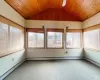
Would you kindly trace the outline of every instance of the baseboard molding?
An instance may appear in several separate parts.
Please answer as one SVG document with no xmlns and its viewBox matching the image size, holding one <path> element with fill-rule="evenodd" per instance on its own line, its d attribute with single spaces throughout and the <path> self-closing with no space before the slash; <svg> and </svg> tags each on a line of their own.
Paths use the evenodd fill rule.
<svg viewBox="0 0 100 80">
<path fill-rule="evenodd" d="M 0 75 L 0 80 L 3 80 L 5 78 L 12 72 L 25 61 L 27 60 L 25 58 L 24 60 L 20 62 L 13 67 L 1 76 Z"/>
<path fill-rule="evenodd" d="M 76 57 L 38 57 L 28 58 L 25 60 L 60 60 L 61 59 L 63 60 L 66 59 L 64 60 L 68 59 L 66 60 L 77 59 L 83 59 L 83 57 L 78 57 L 80 56 Z"/>
<path fill-rule="evenodd" d="M 93 64 L 94 64 L 99 67 L 100 67 L 100 64 L 96 62 L 95 61 L 90 59 L 86 57 L 84 59 L 92 63 Z"/>
</svg>

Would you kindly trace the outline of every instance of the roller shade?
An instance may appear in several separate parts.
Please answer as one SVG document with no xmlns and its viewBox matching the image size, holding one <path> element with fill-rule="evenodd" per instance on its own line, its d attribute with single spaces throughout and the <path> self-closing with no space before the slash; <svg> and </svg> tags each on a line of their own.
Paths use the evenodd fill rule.
<svg viewBox="0 0 100 80">
<path fill-rule="evenodd" d="M 82 32 L 82 29 L 66 29 L 66 32 Z"/>
<path fill-rule="evenodd" d="M 0 15 L 0 22 L 1 22 L 14 27 L 24 31 L 24 27 L 8 19 L 3 16 Z"/>
<path fill-rule="evenodd" d="M 26 28 L 26 32 L 33 32 L 40 33 L 44 33 L 44 28 Z"/>
<path fill-rule="evenodd" d="M 47 32 L 60 32 L 64 33 L 64 29 L 60 29 L 52 28 L 47 28 Z"/>
<path fill-rule="evenodd" d="M 100 24 L 95 25 L 84 29 L 83 28 L 83 32 L 89 31 L 97 29 L 100 29 Z"/>
</svg>

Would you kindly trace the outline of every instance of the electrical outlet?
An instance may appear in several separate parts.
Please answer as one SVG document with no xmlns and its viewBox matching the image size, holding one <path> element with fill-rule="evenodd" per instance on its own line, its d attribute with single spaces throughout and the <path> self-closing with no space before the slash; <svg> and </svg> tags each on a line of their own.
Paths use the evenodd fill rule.
<svg viewBox="0 0 100 80">
<path fill-rule="evenodd" d="M 12 61 L 14 61 L 14 58 L 12 58 Z"/>
<path fill-rule="evenodd" d="M 68 52 L 69 51 L 64 52 L 67 54 Z"/>
</svg>

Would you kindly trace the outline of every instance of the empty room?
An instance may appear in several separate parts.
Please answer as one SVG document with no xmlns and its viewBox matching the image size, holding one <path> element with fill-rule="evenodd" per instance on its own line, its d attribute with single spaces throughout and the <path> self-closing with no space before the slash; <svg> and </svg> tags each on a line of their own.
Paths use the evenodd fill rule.
<svg viewBox="0 0 100 80">
<path fill-rule="evenodd" d="M 100 0 L 0 0 L 0 80 L 100 80 Z"/>
</svg>

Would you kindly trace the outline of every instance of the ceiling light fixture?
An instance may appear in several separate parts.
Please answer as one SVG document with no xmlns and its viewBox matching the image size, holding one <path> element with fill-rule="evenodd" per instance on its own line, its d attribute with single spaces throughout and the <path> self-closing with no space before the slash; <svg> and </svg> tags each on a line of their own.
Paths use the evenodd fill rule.
<svg viewBox="0 0 100 80">
<path fill-rule="evenodd" d="M 66 4 L 67 0 L 63 0 L 62 6 L 63 8 Z"/>
</svg>

